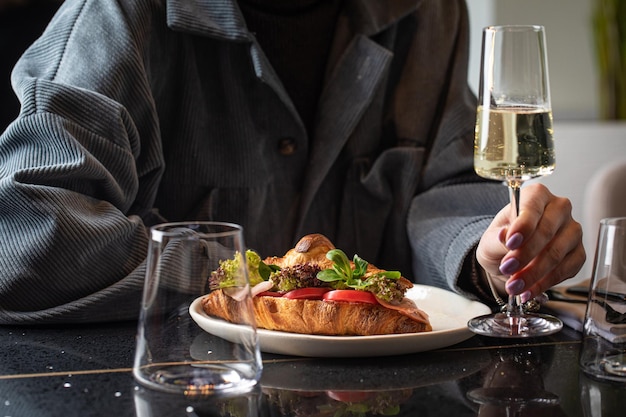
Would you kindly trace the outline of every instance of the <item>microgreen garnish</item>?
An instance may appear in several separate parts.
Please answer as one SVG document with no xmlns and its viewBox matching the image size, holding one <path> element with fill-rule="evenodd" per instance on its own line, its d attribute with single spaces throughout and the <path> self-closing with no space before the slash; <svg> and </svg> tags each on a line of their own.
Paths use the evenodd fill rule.
<svg viewBox="0 0 626 417">
<path fill-rule="evenodd" d="M 335 282 L 340 287 L 343 285 L 350 288 L 365 290 L 371 286 L 370 278 L 377 277 L 382 277 L 390 279 L 397 279 L 401 277 L 400 271 L 381 271 L 367 278 L 363 278 L 367 271 L 368 263 L 357 255 L 353 256 L 354 269 L 351 265 L 345 253 L 339 249 L 333 249 L 327 252 L 326 257 L 333 262 L 332 268 L 320 271 L 317 275 L 318 279 L 325 282 Z"/>
</svg>

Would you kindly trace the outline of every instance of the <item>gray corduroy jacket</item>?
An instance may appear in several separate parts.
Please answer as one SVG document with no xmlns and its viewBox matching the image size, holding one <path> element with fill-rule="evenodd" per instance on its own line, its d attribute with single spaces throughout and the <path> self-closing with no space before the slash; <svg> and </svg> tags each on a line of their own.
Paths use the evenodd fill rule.
<svg viewBox="0 0 626 417">
<path fill-rule="evenodd" d="M 323 233 L 350 255 L 355 253 L 378 266 L 400 270 L 415 281 L 465 291 L 461 268 L 495 212 L 507 202 L 505 187 L 480 181 L 472 172 L 472 153 L 475 101 L 466 83 L 468 21 L 463 0 L 346 0 L 337 26 L 313 137 L 309 137 L 289 97 L 245 22 L 234 0 L 66 0 L 41 38 L 20 58 L 11 78 L 22 107 L 20 116 L 0 137 L 0 323 L 41 323 L 129 319 L 137 315 L 142 287 L 149 226 L 166 220 L 209 219 L 236 222 L 244 226 L 247 246 L 266 256 L 285 253 L 304 233 Z"/>
</svg>

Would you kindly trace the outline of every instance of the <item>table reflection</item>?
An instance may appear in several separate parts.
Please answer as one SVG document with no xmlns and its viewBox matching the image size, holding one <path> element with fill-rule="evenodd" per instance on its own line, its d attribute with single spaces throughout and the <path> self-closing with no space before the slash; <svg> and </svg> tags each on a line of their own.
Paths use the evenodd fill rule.
<svg viewBox="0 0 626 417">
<path fill-rule="evenodd" d="M 579 380 L 581 392 L 581 398 L 583 413 L 584 417 L 623 417 L 626 409 L 626 384 L 615 382 L 597 380 L 588 376 L 581 371 Z"/>
<path fill-rule="evenodd" d="M 186 397 L 180 394 L 171 394 L 153 390 L 136 385 L 134 395 L 136 417 L 172 417 L 176 416 L 197 417 L 257 417 L 261 415 L 261 391 L 258 387 L 247 394 L 234 396 L 223 395 L 219 396 L 195 396 Z"/>
<path fill-rule="evenodd" d="M 318 417 L 327 416 L 396 416 L 401 414 L 402 405 L 408 402 L 413 393 L 413 389 L 378 391 L 338 391 L 334 390 L 322 391 L 295 391 L 263 388 L 263 398 L 269 415 Z"/>
<path fill-rule="evenodd" d="M 491 368 L 487 370 L 484 380 L 483 386 L 471 389 L 467 393 L 467 397 L 473 402 L 479 405 L 478 416 L 485 417 L 513 416 L 517 417 L 528 416 L 566 416 L 561 408 L 559 396 L 545 389 L 544 375 L 551 362 L 551 358 L 546 356 L 547 351 L 528 346 L 524 347 L 499 350 L 494 352 L 494 362 Z"/>
<path fill-rule="evenodd" d="M 475 375 L 491 363 L 491 355 L 481 350 L 456 353 L 463 358 L 463 364 L 451 361 L 448 352 L 428 352 L 415 355 L 376 358 L 332 359 L 267 356 L 261 385 L 253 392 L 245 396 L 233 397 L 218 396 L 201 398 L 168 395 L 139 386 L 135 388 L 134 400 L 136 417 L 187 416 L 235 417 L 296 416 L 319 417 L 411 416 L 428 414 L 436 403 L 444 415 L 475 416 L 474 412 L 458 386 L 458 381 Z M 423 361 L 421 366 L 408 366 L 416 359 Z"/>
</svg>

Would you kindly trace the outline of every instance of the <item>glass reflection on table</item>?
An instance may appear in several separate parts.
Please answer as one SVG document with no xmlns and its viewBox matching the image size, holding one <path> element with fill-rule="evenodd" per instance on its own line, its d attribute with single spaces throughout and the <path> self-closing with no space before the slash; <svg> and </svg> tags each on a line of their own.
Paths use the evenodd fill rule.
<svg viewBox="0 0 626 417">
<path fill-rule="evenodd" d="M 493 367 L 486 372 L 483 386 L 471 389 L 467 393 L 467 397 L 473 402 L 479 405 L 478 415 L 482 417 L 511 416 L 519 417 L 526 416 L 553 416 L 565 415 L 560 406 L 559 396 L 545 389 L 544 378 L 545 367 L 551 362 L 542 357 L 540 349 L 530 347 L 496 350 Z"/>
</svg>

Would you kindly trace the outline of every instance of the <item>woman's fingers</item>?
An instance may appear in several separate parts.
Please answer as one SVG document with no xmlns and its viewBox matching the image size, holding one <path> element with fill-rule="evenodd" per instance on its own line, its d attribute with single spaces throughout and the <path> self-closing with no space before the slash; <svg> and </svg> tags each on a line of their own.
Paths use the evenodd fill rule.
<svg viewBox="0 0 626 417">
<path fill-rule="evenodd" d="M 581 269 L 586 257 L 582 243 L 582 226 L 572 218 L 570 200 L 555 196 L 542 184 L 533 184 L 523 187 L 519 216 L 515 216 L 508 206 L 497 215 L 481 240 L 477 253 L 478 261 L 488 273 L 509 276 L 506 287 L 507 291 L 512 294 L 523 294 L 522 298 L 531 298 L 562 281 L 575 275 Z"/>
</svg>

